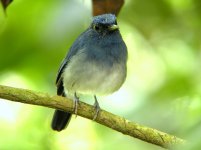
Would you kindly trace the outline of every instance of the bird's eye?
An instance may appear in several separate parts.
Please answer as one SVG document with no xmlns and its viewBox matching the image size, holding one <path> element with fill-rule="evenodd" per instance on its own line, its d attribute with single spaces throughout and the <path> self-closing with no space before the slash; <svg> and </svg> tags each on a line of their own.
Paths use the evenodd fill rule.
<svg viewBox="0 0 201 150">
<path fill-rule="evenodd" d="M 100 31 L 100 27 L 98 25 L 94 25 L 93 27 L 96 31 Z"/>
<path fill-rule="evenodd" d="M 97 26 L 95 26 L 95 30 L 99 30 L 100 28 Z"/>
</svg>

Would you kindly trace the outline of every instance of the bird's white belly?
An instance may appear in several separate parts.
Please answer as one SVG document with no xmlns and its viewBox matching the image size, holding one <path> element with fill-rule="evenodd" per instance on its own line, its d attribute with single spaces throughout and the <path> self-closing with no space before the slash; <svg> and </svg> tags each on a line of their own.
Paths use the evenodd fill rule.
<svg viewBox="0 0 201 150">
<path fill-rule="evenodd" d="M 104 66 L 103 64 L 99 64 L 95 62 L 90 62 L 85 60 L 83 56 L 84 55 L 83 53 L 72 59 L 72 60 L 65 69 L 64 72 L 63 76 L 64 80 L 64 86 L 67 91 L 68 92 L 73 93 L 75 92 L 83 94 L 87 94 L 106 95 L 112 93 L 120 88 L 123 83 L 125 79 L 125 73 L 126 71 L 124 66 L 119 64 L 113 64 L 112 67 Z"/>
</svg>

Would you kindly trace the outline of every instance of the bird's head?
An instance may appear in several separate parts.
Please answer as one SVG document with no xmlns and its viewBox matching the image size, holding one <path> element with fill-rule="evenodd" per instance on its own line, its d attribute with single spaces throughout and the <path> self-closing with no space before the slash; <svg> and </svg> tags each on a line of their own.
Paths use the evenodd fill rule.
<svg viewBox="0 0 201 150">
<path fill-rule="evenodd" d="M 104 14 L 102 15 L 96 16 L 94 17 L 90 27 L 91 29 L 97 32 L 105 34 L 106 33 L 110 33 L 115 31 L 119 29 L 118 24 L 117 26 L 116 16 L 112 14 Z"/>
</svg>

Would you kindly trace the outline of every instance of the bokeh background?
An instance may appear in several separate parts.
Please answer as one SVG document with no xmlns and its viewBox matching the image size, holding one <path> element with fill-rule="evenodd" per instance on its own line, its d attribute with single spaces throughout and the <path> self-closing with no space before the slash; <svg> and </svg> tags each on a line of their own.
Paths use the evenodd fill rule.
<svg viewBox="0 0 201 150">
<path fill-rule="evenodd" d="M 126 81 L 121 89 L 117 92 L 109 96 L 99 98 L 100 106 L 104 109 L 133 121 L 177 136 L 188 140 L 190 144 L 185 147 L 187 149 L 196 150 L 201 149 L 200 137 L 201 133 L 201 0 L 125 0 L 125 4 L 118 16 L 118 21 L 122 35 L 127 45 L 129 53 L 128 68 L 128 75 Z M 61 0 L 57 1 L 49 0 L 15 0 L 7 9 L 6 16 L 0 6 L 0 84 L 28 89 L 48 93 L 52 95 L 56 94 L 55 80 L 58 68 L 69 48 L 78 35 L 87 28 L 91 20 L 92 13 L 91 2 L 87 0 Z M 109 150 L 113 149 L 120 150 L 124 149 L 141 150 L 163 150 L 161 148 L 130 137 L 117 132 L 89 120 L 79 117 L 73 118 L 67 129 L 61 132 L 52 131 L 50 127 L 51 120 L 54 109 L 11 102 L 4 100 L 0 100 L 0 149 L 5 150 L 13 149 L 20 150 L 26 149 L 55 150 L 73 150 L 77 149 L 88 150 Z"/>
</svg>

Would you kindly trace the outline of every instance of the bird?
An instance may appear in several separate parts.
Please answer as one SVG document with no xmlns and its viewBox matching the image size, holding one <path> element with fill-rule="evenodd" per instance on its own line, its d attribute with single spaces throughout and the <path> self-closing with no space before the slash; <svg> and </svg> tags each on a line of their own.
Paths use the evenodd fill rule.
<svg viewBox="0 0 201 150">
<path fill-rule="evenodd" d="M 82 33 L 78 37 L 72 45 L 69 50 L 66 56 L 63 60 L 59 69 L 56 80 L 57 91 L 57 95 L 65 97 L 73 97 L 74 103 L 74 111 L 77 115 L 77 109 L 79 102 L 79 94 L 93 95 L 95 100 L 94 107 L 96 110 L 93 120 L 97 118 L 100 108 L 98 101 L 96 96 L 107 95 L 111 94 L 118 90 L 122 85 L 126 79 L 127 71 L 127 58 L 128 56 L 127 47 L 120 33 L 118 24 L 117 23 L 117 17 L 113 14 L 101 14 L 103 15 L 94 16 L 88 28 Z M 53 130 L 59 131 L 64 130 L 71 120 L 72 114 L 61 110 L 55 110 L 53 117 L 51 126 Z"/>
</svg>

